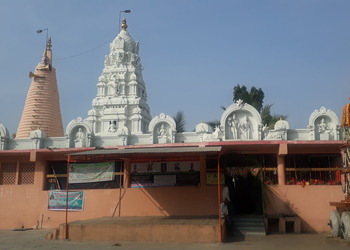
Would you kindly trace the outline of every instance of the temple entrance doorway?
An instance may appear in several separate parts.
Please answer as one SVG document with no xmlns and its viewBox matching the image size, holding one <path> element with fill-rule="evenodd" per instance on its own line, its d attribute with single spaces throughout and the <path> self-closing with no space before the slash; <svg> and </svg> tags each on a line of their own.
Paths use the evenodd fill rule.
<svg viewBox="0 0 350 250">
<path fill-rule="evenodd" d="M 263 215 L 263 197 L 267 187 L 264 183 L 269 179 L 271 183 L 275 183 L 274 178 L 276 177 L 274 169 L 276 169 L 277 165 L 276 155 L 270 154 L 231 154 L 222 156 L 221 163 L 225 173 L 225 182 L 229 190 L 231 200 L 230 209 L 231 215 Z M 267 173 L 266 169 L 272 170 Z"/>
<path fill-rule="evenodd" d="M 230 214 L 234 216 L 237 215 L 263 215 L 262 202 L 262 198 L 261 185 L 260 181 L 259 176 L 255 176 L 250 174 L 247 169 L 243 171 L 249 173 L 244 175 L 226 176 L 225 181 L 228 185 L 229 190 L 230 194 L 231 202 Z"/>
</svg>

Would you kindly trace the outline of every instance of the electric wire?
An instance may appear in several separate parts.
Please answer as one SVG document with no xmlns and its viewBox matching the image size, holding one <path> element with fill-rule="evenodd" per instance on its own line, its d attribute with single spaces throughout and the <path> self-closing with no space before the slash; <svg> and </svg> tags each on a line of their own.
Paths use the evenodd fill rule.
<svg viewBox="0 0 350 250">
<path fill-rule="evenodd" d="M 69 56 L 58 58 L 53 60 L 56 61 L 61 61 L 77 57 L 83 55 L 84 55 L 97 49 L 104 46 L 109 43 L 110 43 L 110 41 L 111 40 L 107 41 L 97 46 L 82 52 Z"/>
</svg>

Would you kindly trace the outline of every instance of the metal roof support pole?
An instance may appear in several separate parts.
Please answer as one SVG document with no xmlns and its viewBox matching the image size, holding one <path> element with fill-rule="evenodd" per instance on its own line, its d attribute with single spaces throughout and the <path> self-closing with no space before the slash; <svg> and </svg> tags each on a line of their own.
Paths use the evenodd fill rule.
<svg viewBox="0 0 350 250">
<path fill-rule="evenodd" d="M 220 229 L 219 236 L 219 242 L 222 243 L 223 241 L 223 233 L 222 226 L 221 209 L 221 191 L 220 168 L 220 160 L 221 152 L 218 156 L 217 163 L 218 161 L 217 170 L 217 178 L 218 200 L 218 213 L 219 231 Z"/>
<path fill-rule="evenodd" d="M 66 187 L 66 201 L 65 218 L 66 216 L 65 221 L 66 228 L 65 233 L 65 239 L 69 239 L 69 235 L 68 230 L 69 230 L 68 221 L 68 206 L 69 190 L 69 171 L 70 159 L 70 155 L 68 155 L 67 164 L 67 170 Z"/>
</svg>

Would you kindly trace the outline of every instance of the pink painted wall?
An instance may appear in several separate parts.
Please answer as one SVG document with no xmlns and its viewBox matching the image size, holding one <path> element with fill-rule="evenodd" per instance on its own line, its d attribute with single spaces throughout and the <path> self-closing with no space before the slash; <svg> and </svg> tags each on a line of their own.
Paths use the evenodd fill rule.
<svg viewBox="0 0 350 250">
<path fill-rule="evenodd" d="M 268 199 L 266 203 L 266 214 L 271 217 L 278 216 L 284 213 L 289 213 L 285 206 L 288 202 L 292 211 L 301 218 L 301 232 L 326 232 L 330 230 L 328 225 L 330 212 L 336 208 L 331 206 L 330 207 L 329 202 L 334 201 L 339 201 L 345 198 L 340 186 L 336 185 L 315 185 L 303 187 L 299 185 L 288 185 L 280 186 L 276 185 L 271 187 L 268 193 Z"/>
<path fill-rule="evenodd" d="M 192 216 L 201 215 L 213 215 L 217 214 L 217 186 L 189 186 L 187 187 L 161 187 L 114 189 L 84 190 L 85 197 L 84 206 L 84 211 L 80 212 L 69 212 L 68 219 L 70 221 L 82 220 L 101 217 L 116 216 L 171 216 L 188 215 Z M 48 210 L 48 191 L 43 190 L 46 177 L 45 169 L 46 167 L 45 163 L 37 162 L 34 185 L 0 185 L 0 228 L 4 229 L 23 228 L 31 228 L 37 226 L 44 228 L 53 228 L 65 222 L 65 211 L 52 211 Z M 120 197 L 122 198 L 119 204 Z"/>
<path fill-rule="evenodd" d="M 69 212 L 68 220 L 72 221 L 111 216 L 140 216 L 213 215 L 217 215 L 217 186 L 205 186 L 171 187 L 161 187 L 114 189 L 84 190 L 85 195 L 84 212 Z M 44 191 L 44 185 L 46 178 L 46 162 L 36 162 L 35 184 L 31 185 L 0 185 L 0 228 L 5 229 L 22 228 L 29 228 L 37 226 L 45 228 L 53 228 L 65 222 L 65 211 L 51 211 L 47 210 L 48 202 L 48 191 Z M 305 186 L 293 185 L 279 186 L 270 186 L 269 200 L 266 204 L 266 214 L 271 217 L 286 213 L 285 205 L 288 200 L 294 213 L 301 217 L 301 226 L 302 232 L 320 232 L 329 231 L 328 220 L 330 211 L 336 208 L 329 206 L 329 201 L 339 201 L 344 199 L 340 186 Z M 121 203 L 118 203 L 121 198 Z"/>
</svg>

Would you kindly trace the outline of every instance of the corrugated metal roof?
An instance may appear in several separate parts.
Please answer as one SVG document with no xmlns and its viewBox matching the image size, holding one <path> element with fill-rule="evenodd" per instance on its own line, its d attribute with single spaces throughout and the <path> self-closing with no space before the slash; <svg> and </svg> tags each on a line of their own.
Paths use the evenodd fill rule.
<svg viewBox="0 0 350 250">
<path fill-rule="evenodd" d="M 70 154 L 70 155 L 74 156 L 83 155 L 99 155 L 116 154 L 120 155 L 125 154 L 157 154 L 180 153 L 216 153 L 220 152 L 222 147 L 218 146 L 212 146 L 208 147 L 176 147 L 148 148 L 150 147 L 142 148 L 134 148 L 112 149 L 99 149 Z"/>
</svg>

